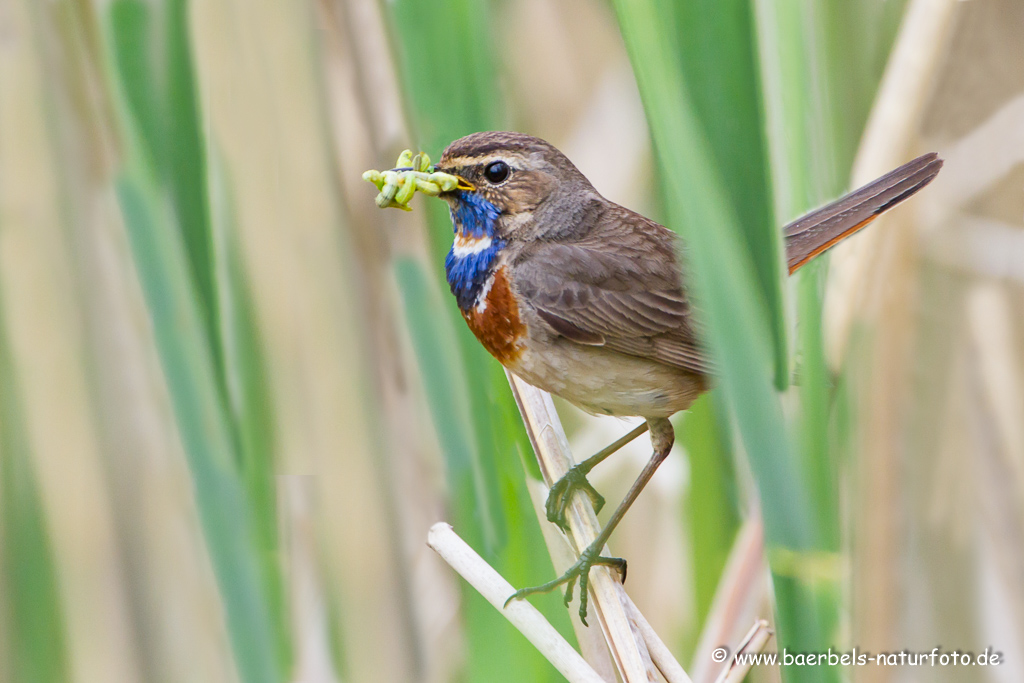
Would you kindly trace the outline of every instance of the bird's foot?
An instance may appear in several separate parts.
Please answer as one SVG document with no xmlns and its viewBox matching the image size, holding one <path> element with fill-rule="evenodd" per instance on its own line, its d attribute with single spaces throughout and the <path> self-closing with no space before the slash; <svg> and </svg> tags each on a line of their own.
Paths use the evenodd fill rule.
<svg viewBox="0 0 1024 683">
<path fill-rule="evenodd" d="M 533 594 L 548 592 L 563 584 L 567 584 L 566 592 L 564 598 L 564 603 L 567 607 L 572 599 L 575 585 L 578 579 L 580 591 L 580 602 L 579 613 L 580 619 L 584 626 L 588 626 L 586 619 L 587 614 L 588 598 L 589 572 L 594 565 L 612 566 L 620 571 L 621 581 L 625 582 L 627 567 L 626 559 L 600 556 L 601 546 L 596 541 L 585 549 L 578 560 L 560 577 L 547 583 L 538 586 L 521 589 L 508 598 L 504 604 L 505 608 L 512 600 L 521 599 Z"/>
<path fill-rule="evenodd" d="M 572 494 L 576 491 L 581 491 L 589 497 L 596 514 L 604 506 L 605 500 L 588 481 L 586 476 L 590 468 L 581 463 L 569 469 L 567 473 L 553 484 L 549 491 L 545 506 L 547 519 L 558 526 L 564 531 L 568 531 L 566 512 L 571 501 Z"/>
</svg>

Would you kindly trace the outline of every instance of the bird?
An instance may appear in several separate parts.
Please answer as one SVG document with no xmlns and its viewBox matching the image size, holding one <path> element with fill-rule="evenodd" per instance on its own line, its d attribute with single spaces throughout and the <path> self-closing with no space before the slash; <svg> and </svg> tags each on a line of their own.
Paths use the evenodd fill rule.
<svg viewBox="0 0 1024 683">
<path fill-rule="evenodd" d="M 495 359 L 526 382 L 594 414 L 644 418 L 643 423 L 621 439 L 570 469 L 550 490 L 545 507 L 548 520 L 566 530 L 566 509 L 574 492 L 586 494 L 598 510 L 605 501 L 585 478 L 593 467 L 646 430 L 650 433 L 653 455 L 600 533 L 565 573 L 551 582 L 517 591 L 508 601 L 566 585 L 565 605 L 571 601 L 574 584 L 579 580 L 581 621 L 586 624 L 588 575 L 593 565 L 611 565 L 625 577 L 626 560 L 600 555 L 609 537 L 672 448 L 675 436 L 669 417 L 684 410 L 712 386 L 715 369 L 703 341 L 675 232 L 603 197 L 569 159 L 553 145 L 537 137 L 515 132 L 490 131 L 471 134 L 449 143 L 433 170 L 457 177 L 454 188 L 438 194 L 449 206 L 455 236 L 444 265 L 448 284 L 468 328 Z M 936 153 L 926 154 L 783 228 L 789 274 L 928 184 L 943 165 Z"/>
</svg>

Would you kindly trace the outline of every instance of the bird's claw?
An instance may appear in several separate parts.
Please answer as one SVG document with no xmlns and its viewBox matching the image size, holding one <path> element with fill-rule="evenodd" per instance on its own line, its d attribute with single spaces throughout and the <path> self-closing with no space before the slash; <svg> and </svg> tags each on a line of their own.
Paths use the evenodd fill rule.
<svg viewBox="0 0 1024 683">
<path fill-rule="evenodd" d="M 564 531 L 568 531 L 566 512 L 571 501 L 572 492 L 580 491 L 586 494 L 592 503 L 595 513 L 599 513 L 606 501 L 586 479 L 586 471 L 582 469 L 580 464 L 569 469 L 567 473 L 553 484 L 549 491 L 545 504 L 546 516 L 549 522 L 556 524 Z"/>
<path fill-rule="evenodd" d="M 511 601 L 524 598 L 530 595 L 547 592 L 552 590 L 563 584 L 567 584 L 566 590 L 563 602 L 567 607 L 573 598 L 575 585 L 578 579 L 580 591 L 580 602 L 579 613 L 580 619 L 584 626 L 588 626 L 587 619 L 589 572 L 596 565 L 603 565 L 613 567 L 619 570 L 621 581 L 625 581 L 627 569 L 626 559 L 600 556 L 600 548 L 595 543 L 586 548 L 579 558 L 562 576 L 548 583 L 533 587 L 524 588 L 517 591 L 506 600 L 503 607 L 507 607 Z"/>
</svg>

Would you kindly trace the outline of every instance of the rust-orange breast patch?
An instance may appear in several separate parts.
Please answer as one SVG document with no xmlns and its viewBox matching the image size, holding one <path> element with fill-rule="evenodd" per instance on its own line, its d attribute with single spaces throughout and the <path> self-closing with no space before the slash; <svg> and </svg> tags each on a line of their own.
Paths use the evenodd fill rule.
<svg viewBox="0 0 1024 683">
<path fill-rule="evenodd" d="M 493 279 L 482 304 L 461 312 L 470 329 L 487 350 L 491 354 L 504 365 L 514 362 L 522 352 L 520 342 L 526 331 L 525 326 L 520 319 L 518 306 L 510 287 L 507 275 L 507 266 L 502 266 L 493 274 Z"/>
</svg>

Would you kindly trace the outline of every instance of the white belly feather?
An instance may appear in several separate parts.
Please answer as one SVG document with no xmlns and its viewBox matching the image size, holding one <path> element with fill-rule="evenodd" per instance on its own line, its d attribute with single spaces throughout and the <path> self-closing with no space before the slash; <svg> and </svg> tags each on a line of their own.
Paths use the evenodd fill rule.
<svg viewBox="0 0 1024 683">
<path fill-rule="evenodd" d="M 559 338 L 549 339 L 540 349 L 537 341 L 527 338 L 521 354 L 507 366 L 526 382 L 559 396 L 591 413 L 621 416 L 668 417 L 689 407 L 706 387 L 704 379 L 687 371 L 652 361 L 623 354 L 600 347 L 582 345 Z"/>
</svg>

